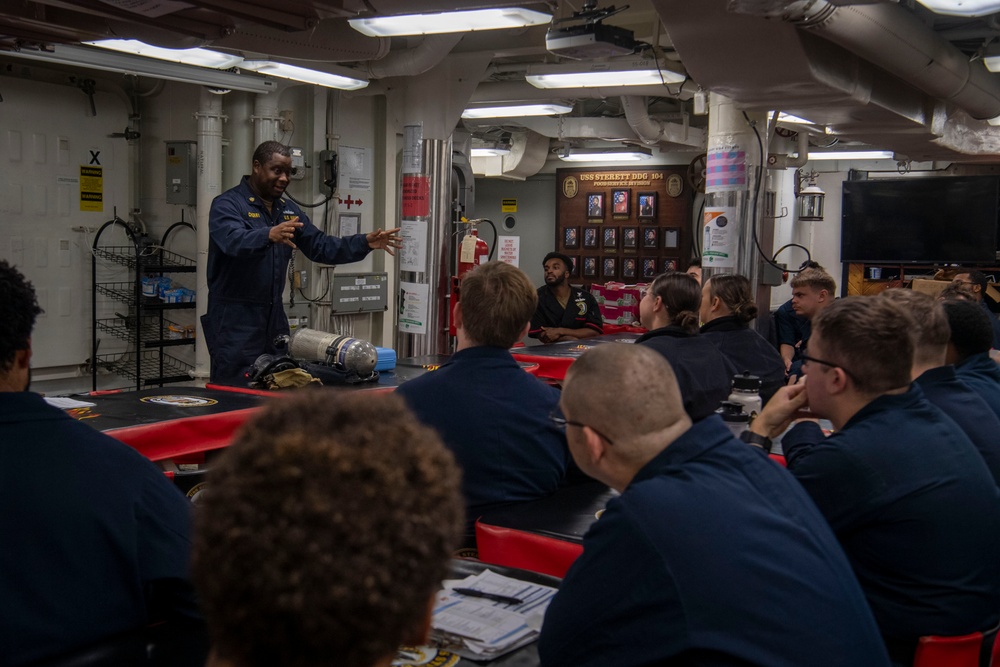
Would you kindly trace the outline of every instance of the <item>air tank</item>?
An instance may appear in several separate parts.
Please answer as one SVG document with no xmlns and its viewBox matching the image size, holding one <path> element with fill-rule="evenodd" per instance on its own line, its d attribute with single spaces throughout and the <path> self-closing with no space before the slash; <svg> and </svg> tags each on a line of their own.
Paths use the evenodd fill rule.
<svg viewBox="0 0 1000 667">
<path fill-rule="evenodd" d="M 289 352 L 295 359 L 324 363 L 344 371 L 352 371 L 363 377 L 370 376 L 374 370 L 377 360 L 377 350 L 370 342 L 336 333 L 324 332 L 307 328 L 298 328 L 291 333 L 289 341 Z"/>
</svg>

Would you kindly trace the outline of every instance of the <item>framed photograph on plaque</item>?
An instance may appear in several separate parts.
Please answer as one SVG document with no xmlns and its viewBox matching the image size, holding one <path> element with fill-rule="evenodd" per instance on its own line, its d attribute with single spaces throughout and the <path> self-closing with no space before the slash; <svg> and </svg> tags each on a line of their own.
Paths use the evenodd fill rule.
<svg viewBox="0 0 1000 667">
<path fill-rule="evenodd" d="M 585 227 L 583 234 L 583 248 L 598 248 L 598 228 L 594 227 Z"/>
<path fill-rule="evenodd" d="M 584 257 L 582 261 L 582 277 L 587 278 L 593 278 L 597 277 L 597 264 L 598 260 L 597 257 Z"/>
<path fill-rule="evenodd" d="M 664 249 L 676 249 L 679 245 L 679 230 L 675 229 L 663 229 L 664 245 Z"/>
<path fill-rule="evenodd" d="M 642 258 L 642 275 L 643 279 L 650 279 L 655 278 L 658 274 L 657 258 Z"/>
<path fill-rule="evenodd" d="M 656 218 L 657 208 L 657 196 L 655 192 L 641 192 L 637 194 L 638 202 L 638 218 L 648 220 L 652 220 Z"/>
<path fill-rule="evenodd" d="M 622 279 L 635 279 L 637 275 L 637 259 L 633 257 L 626 257 L 622 259 Z"/>
<path fill-rule="evenodd" d="M 565 249 L 575 249 L 579 248 L 579 227 L 566 227 L 563 231 L 564 236 L 563 241 L 563 245 Z"/>
<path fill-rule="evenodd" d="M 617 235 L 618 229 L 615 227 L 605 227 L 603 231 L 603 243 L 602 245 L 605 250 L 612 250 L 617 249 Z"/>
<path fill-rule="evenodd" d="M 638 228 L 633 226 L 622 227 L 622 249 L 636 249 L 638 245 Z"/>
<path fill-rule="evenodd" d="M 677 260 L 674 258 L 664 258 L 662 261 L 662 272 L 668 272 L 677 270 Z"/>
<path fill-rule="evenodd" d="M 642 230 L 642 247 L 649 249 L 657 249 L 658 245 L 658 229 L 654 227 L 647 227 Z"/>
<path fill-rule="evenodd" d="M 569 257 L 572 262 L 572 266 L 570 272 L 571 277 L 579 277 L 579 270 L 580 260 L 579 256 L 569 255 Z"/>
<path fill-rule="evenodd" d="M 602 258 L 602 277 L 612 279 L 617 277 L 617 257 L 612 256 Z"/>
<path fill-rule="evenodd" d="M 587 218 L 604 218 L 604 195 L 601 193 L 592 193 L 587 195 Z"/>
<path fill-rule="evenodd" d="M 612 203 L 613 201 L 612 211 L 613 215 L 629 215 L 630 209 L 630 190 L 614 190 L 612 193 Z"/>
</svg>

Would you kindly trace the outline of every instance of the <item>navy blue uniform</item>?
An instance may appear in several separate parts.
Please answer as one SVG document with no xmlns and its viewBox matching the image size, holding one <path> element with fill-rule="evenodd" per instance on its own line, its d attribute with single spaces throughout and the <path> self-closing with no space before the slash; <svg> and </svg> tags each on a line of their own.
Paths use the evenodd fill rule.
<svg viewBox="0 0 1000 667">
<path fill-rule="evenodd" d="M 188 579 L 191 526 L 188 501 L 153 463 L 131 448 L 47 405 L 39 395 L 28 392 L 0 393 L 0 569 L 0 661 L 5 665 L 22 665 L 82 648 L 158 620 L 199 619 L 194 593 Z"/>
<path fill-rule="evenodd" d="M 799 423 L 781 440 L 789 470 L 804 486 L 834 530 L 852 564 L 895 662 L 910 665 L 918 637 L 926 635 L 960 635 L 989 628 L 1000 620 L 1000 493 L 978 451 L 957 425 L 923 397 L 920 388 L 914 385 L 905 394 L 880 396 L 860 410 L 839 431 L 826 438 L 815 423 Z"/>
<path fill-rule="evenodd" d="M 209 297 L 207 312 L 201 321 L 211 359 L 211 381 L 220 383 L 246 384 L 245 372 L 259 355 L 276 353 L 275 338 L 290 332 L 282 304 L 287 268 L 293 250 L 289 245 L 271 243 L 267 236 L 273 225 L 298 217 L 303 226 L 294 233 L 294 243 L 310 260 L 328 264 L 350 263 L 363 259 L 371 251 L 363 233 L 342 239 L 326 235 L 314 226 L 295 203 L 285 198 L 274 200 L 270 213 L 249 185 L 249 177 L 244 176 L 240 184 L 215 198 L 212 204 L 209 221 L 210 235 L 207 274 Z"/>
<path fill-rule="evenodd" d="M 1000 366 L 990 357 L 988 352 L 971 355 L 955 365 L 957 375 L 968 387 L 981 396 L 999 418 L 1000 416 Z"/>
<path fill-rule="evenodd" d="M 716 346 L 716 347 L 740 373 L 747 371 L 761 379 L 762 383 L 760 393 L 764 404 L 785 382 L 785 365 L 780 355 L 771 344 L 746 324 L 741 322 L 735 316 L 725 316 L 714 319 L 701 327 L 701 334 Z"/>
<path fill-rule="evenodd" d="M 643 344 L 655 350 L 665 357 L 672 367 L 677 379 L 686 411 L 691 418 L 696 421 L 712 414 L 730 394 L 732 378 L 738 371 L 716 348 L 706 337 L 690 333 L 675 324 L 645 333 L 636 340 L 636 344 Z"/>
<path fill-rule="evenodd" d="M 811 324 L 808 318 L 796 313 L 792 307 L 792 301 L 788 300 L 777 309 L 774 314 L 774 319 L 779 349 L 781 345 L 791 345 L 794 349 L 790 374 L 801 376 L 802 356 L 805 351 L 806 345 L 811 334 Z"/>
<path fill-rule="evenodd" d="M 547 286 L 543 286 L 537 289 L 538 304 L 530 324 L 529 337 L 538 338 L 542 332 L 542 327 L 554 327 L 574 329 L 591 328 L 599 334 L 603 333 L 603 321 L 599 306 L 591 293 L 579 288 L 571 287 L 569 300 L 565 309 Z"/>
<path fill-rule="evenodd" d="M 888 663 L 875 623 L 849 565 L 830 528 L 797 482 L 757 450 L 735 440 L 719 418 L 714 416 L 695 425 L 642 468 L 620 496 L 609 501 L 605 512 L 585 535 L 582 556 L 572 565 L 546 614 L 538 647 L 543 667 L 671 665 L 790 667 L 885 667 Z"/>
<path fill-rule="evenodd" d="M 993 349 L 1000 349 L 1000 319 L 988 308 L 985 299 L 979 302 L 981 306 L 986 313 L 989 319 L 993 332 L 993 340 L 992 345 Z"/>
<path fill-rule="evenodd" d="M 402 384 L 397 390 L 421 421 L 437 430 L 445 444 L 454 454 L 463 472 L 462 487 L 467 509 L 467 530 L 471 532 L 474 521 L 485 511 L 505 504 L 539 499 L 554 492 L 565 474 L 569 456 L 564 433 L 548 419 L 549 413 L 557 408 L 560 393 L 522 370 L 507 350 L 486 345 L 458 351 L 439 369 Z"/>
<path fill-rule="evenodd" d="M 922 389 L 928 401 L 937 406 L 967 434 L 982 456 L 996 483 L 1000 486 L 1000 420 L 981 397 L 958 378 L 954 366 L 947 365 L 926 371 L 914 381 Z"/>
</svg>

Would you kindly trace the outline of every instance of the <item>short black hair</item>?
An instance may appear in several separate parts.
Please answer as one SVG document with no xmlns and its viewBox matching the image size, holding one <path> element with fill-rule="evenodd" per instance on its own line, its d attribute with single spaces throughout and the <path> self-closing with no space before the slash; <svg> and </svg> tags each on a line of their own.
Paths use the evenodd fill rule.
<svg viewBox="0 0 1000 667">
<path fill-rule="evenodd" d="M 969 281 L 972 283 L 980 286 L 980 294 L 984 296 L 987 288 L 988 280 L 986 274 L 982 271 L 971 269 L 973 270 L 961 270 L 955 275 L 960 275 L 963 273 L 967 273 L 969 277 Z"/>
<path fill-rule="evenodd" d="M 799 271 L 807 269 L 817 269 L 825 272 L 825 269 L 817 262 L 810 260 L 805 260 L 799 267 Z"/>
<path fill-rule="evenodd" d="M 567 271 L 572 272 L 574 264 L 572 259 L 568 256 L 562 253 L 553 251 L 555 252 L 550 252 L 543 258 L 543 267 L 550 259 L 560 259 L 564 264 Z"/>
<path fill-rule="evenodd" d="M 290 151 L 288 147 L 281 143 L 273 140 L 261 143 L 255 150 L 253 156 L 253 161 L 264 165 L 271 160 L 275 153 L 285 157 L 290 157 Z"/>
<path fill-rule="evenodd" d="M 987 352 L 991 349 L 993 340 L 993 330 L 987 314 L 979 303 L 957 299 L 942 301 L 951 329 L 951 343 L 960 357 L 959 361 L 963 360 L 974 354 Z"/>
<path fill-rule="evenodd" d="M 16 351 L 27 349 L 36 318 L 43 310 L 39 307 L 33 286 L 19 271 L 5 261 L 0 260 L 0 373 L 10 371 Z"/>
<path fill-rule="evenodd" d="M 693 267 L 703 267 L 701 258 L 694 258 L 696 259 L 692 259 L 688 265 L 688 269 L 692 268 Z"/>
</svg>

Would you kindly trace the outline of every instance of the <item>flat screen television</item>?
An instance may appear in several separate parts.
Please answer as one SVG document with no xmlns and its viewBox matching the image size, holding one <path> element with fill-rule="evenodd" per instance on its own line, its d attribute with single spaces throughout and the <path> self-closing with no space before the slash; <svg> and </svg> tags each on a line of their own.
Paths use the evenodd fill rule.
<svg viewBox="0 0 1000 667">
<path fill-rule="evenodd" d="M 1000 180 L 994 176 L 969 176 L 847 181 L 843 183 L 841 257 L 843 262 L 928 263 L 995 264 L 997 259 L 998 215 Z"/>
</svg>

